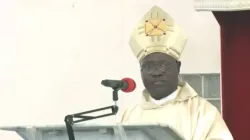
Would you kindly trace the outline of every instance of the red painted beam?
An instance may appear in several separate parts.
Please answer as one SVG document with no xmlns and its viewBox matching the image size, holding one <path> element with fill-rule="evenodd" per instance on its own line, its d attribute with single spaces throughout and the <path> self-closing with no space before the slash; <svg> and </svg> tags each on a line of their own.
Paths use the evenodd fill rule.
<svg viewBox="0 0 250 140">
<path fill-rule="evenodd" d="M 250 11 L 239 11 L 235 12 L 213 12 L 221 28 L 221 67 L 222 89 L 222 111 L 223 117 L 231 132 L 235 140 L 249 140 L 250 138 L 249 133 L 250 135 Z"/>
</svg>

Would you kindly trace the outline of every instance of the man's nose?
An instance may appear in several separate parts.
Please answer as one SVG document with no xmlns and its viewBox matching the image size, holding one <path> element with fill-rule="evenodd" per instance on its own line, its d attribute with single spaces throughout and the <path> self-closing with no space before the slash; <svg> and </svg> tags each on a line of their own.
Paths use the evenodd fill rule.
<svg viewBox="0 0 250 140">
<path fill-rule="evenodd" d="M 164 72 L 160 70 L 155 70 L 150 74 L 154 77 L 158 77 L 162 76 Z"/>
</svg>

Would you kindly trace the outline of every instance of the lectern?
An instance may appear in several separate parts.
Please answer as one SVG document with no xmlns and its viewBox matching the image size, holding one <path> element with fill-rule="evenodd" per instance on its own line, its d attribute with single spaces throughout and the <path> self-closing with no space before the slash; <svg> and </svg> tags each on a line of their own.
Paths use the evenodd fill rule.
<svg viewBox="0 0 250 140">
<path fill-rule="evenodd" d="M 176 131 L 167 126 L 161 125 L 145 124 L 139 125 L 118 125 L 120 124 L 114 125 L 93 125 L 87 124 L 89 125 L 75 125 L 74 127 L 75 139 L 78 140 L 184 140 Z M 67 130 L 64 125 L 59 126 L 34 126 L 26 127 L 28 126 L 10 127 L 1 127 L 0 129 L 12 131 L 16 132 L 25 140 L 68 140 Z"/>
</svg>

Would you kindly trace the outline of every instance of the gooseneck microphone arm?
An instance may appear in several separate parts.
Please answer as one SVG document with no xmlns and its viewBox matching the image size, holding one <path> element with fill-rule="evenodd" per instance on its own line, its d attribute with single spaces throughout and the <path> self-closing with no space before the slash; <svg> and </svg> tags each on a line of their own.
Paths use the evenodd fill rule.
<svg viewBox="0 0 250 140">
<path fill-rule="evenodd" d="M 115 105 L 105 107 L 96 109 L 83 112 L 69 115 L 65 116 L 65 119 L 64 119 L 66 126 L 69 139 L 70 140 L 75 140 L 74 132 L 73 127 L 74 124 L 77 123 L 86 121 L 96 119 L 105 117 L 113 115 L 116 115 L 118 111 L 118 106 L 116 105 L 116 101 L 118 101 L 118 91 L 122 88 L 118 87 L 113 87 L 113 100 L 115 103 Z M 104 115 L 92 116 L 86 115 L 86 116 L 83 114 L 94 113 L 92 112 L 97 112 L 105 110 L 108 110 L 111 109 L 111 113 L 103 114 Z M 80 120 L 74 120 L 74 118 L 78 118 Z"/>
</svg>

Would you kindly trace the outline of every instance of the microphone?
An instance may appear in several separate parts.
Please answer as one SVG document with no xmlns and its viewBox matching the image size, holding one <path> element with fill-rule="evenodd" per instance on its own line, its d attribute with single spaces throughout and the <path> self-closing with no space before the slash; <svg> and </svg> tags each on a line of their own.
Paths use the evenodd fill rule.
<svg viewBox="0 0 250 140">
<path fill-rule="evenodd" d="M 134 80 L 130 78 L 124 78 L 121 80 L 102 80 L 101 84 L 107 87 L 110 87 L 114 89 L 115 90 L 122 90 L 124 92 L 128 93 L 134 91 L 135 87 L 136 89 L 136 84 Z"/>
</svg>

